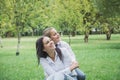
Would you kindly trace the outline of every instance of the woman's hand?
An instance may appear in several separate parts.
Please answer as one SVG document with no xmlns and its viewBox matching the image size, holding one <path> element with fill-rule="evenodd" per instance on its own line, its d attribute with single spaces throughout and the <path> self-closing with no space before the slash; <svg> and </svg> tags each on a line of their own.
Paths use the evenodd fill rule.
<svg viewBox="0 0 120 80">
<path fill-rule="evenodd" d="M 76 61 L 72 62 L 72 63 L 70 67 L 71 72 L 73 69 L 74 71 L 74 69 L 79 67 L 78 63 L 79 62 Z"/>
</svg>

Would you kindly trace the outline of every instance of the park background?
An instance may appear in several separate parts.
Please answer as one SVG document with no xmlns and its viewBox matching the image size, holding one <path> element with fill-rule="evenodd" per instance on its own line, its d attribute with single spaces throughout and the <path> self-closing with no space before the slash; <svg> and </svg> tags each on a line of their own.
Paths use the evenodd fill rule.
<svg viewBox="0 0 120 80">
<path fill-rule="evenodd" d="M 120 1 L 118 0 L 0 0 L 0 80 L 42 80 L 44 79 L 44 75 L 42 67 L 37 64 L 35 45 L 36 40 L 42 35 L 42 31 L 47 27 L 51 26 L 57 29 L 61 36 L 63 40 L 69 43 L 73 50 L 79 63 L 80 67 L 80 69 L 84 71 L 88 80 L 119 80 L 120 78 L 120 60 L 119 62 L 120 56 Z"/>
</svg>

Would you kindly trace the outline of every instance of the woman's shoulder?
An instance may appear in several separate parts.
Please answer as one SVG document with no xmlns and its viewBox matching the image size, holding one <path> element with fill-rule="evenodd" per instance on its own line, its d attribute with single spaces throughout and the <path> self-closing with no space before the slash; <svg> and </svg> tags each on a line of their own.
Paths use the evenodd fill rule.
<svg viewBox="0 0 120 80">
<path fill-rule="evenodd" d="M 61 40 L 59 43 L 62 44 L 69 44 L 66 42 Z"/>
<path fill-rule="evenodd" d="M 46 61 L 48 59 L 44 58 L 40 58 L 40 62 Z"/>
<path fill-rule="evenodd" d="M 67 55 L 68 55 L 68 50 L 65 48 L 64 47 L 60 48 L 61 51 L 64 56 Z"/>
<path fill-rule="evenodd" d="M 63 52 L 67 50 L 67 49 L 63 47 L 62 48 L 58 48 Z"/>
<path fill-rule="evenodd" d="M 42 64 L 46 64 L 51 63 L 51 61 L 49 57 L 45 58 L 40 58 L 40 63 Z"/>
</svg>

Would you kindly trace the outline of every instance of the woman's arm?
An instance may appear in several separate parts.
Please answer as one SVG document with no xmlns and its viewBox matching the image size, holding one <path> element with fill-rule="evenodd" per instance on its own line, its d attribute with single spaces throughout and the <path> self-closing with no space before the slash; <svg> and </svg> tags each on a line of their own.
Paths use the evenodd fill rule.
<svg viewBox="0 0 120 80">
<path fill-rule="evenodd" d="M 66 67 L 70 67 L 71 72 L 72 70 L 79 67 L 78 62 L 73 60 L 73 59 L 70 55 L 67 49 L 65 48 L 60 48 L 62 53 L 63 61 L 63 62 L 65 66 Z"/>
<path fill-rule="evenodd" d="M 70 74 L 71 72 L 71 68 L 70 67 L 66 67 L 66 68 L 59 71 L 55 71 L 49 64 L 47 60 L 45 58 L 41 58 L 40 61 L 41 64 L 45 72 L 45 74 L 46 72 L 48 76 L 51 75 L 53 75 L 59 72 L 60 73 Z"/>
</svg>

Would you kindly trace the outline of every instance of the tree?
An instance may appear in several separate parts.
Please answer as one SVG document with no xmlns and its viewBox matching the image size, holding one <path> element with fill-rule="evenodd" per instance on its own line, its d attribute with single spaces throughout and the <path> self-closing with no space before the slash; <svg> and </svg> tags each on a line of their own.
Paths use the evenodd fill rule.
<svg viewBox="0 0 120 80">
<path fill-rule="evenodd" d="M 111 36 L 111 34 L 113 30 L 115 27 L 114 25 L 116 25 L 116 21 L 117 22 L 116 20 L 115 22 L 113 21 L 118 19 L 114 19 L 120 17 L 119 13 L 120 15 L 120 9 L 119 11 L 120 7 L 119 9 L 120 5 L 120 1 L 118 0 L 98 0 L 94 2 L 96 6 L 96 7 L 102 15 L 102 17 L 100 21 L 100 22 L 103 26 L 102 27 L 104 30 L 106 34 L 106 39 L 109 40 L 110 40 Z M 119 23 L 118 21 L 117 25 Z"/>
<path fill-rule="evenodd" d="M 88 42 L 89 35 L 90 31 L 91 30 L 93 26 L 91 25 L 94 25 L 97 19 L 96 15 L 97 13 L 97 12 L 94 6 L 93 7 L 93 2 L 89 0 L 81 0 L 82 7 L 81 14 L 83 15 L 82 19 L 83 21 L 82 22 L 82 26 L 84 26 L 80 29 L 83 31 L 85 36 L 84 37 L 84 42 Z"/>
</svg>

